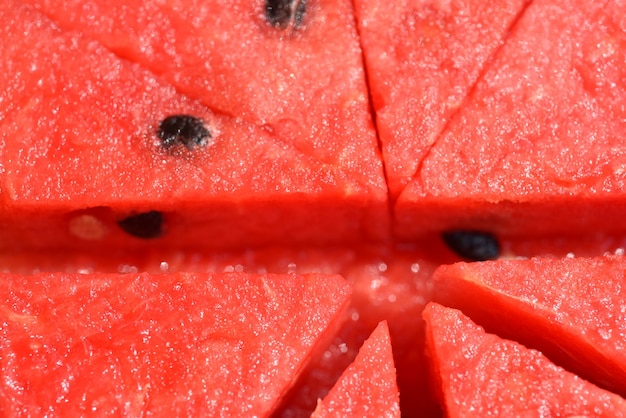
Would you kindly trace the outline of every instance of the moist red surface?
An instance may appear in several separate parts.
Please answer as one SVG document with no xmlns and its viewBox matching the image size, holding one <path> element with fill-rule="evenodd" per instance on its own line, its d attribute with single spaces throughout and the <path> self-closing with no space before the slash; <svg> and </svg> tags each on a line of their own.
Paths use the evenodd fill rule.
<svg viewBox="0 0 626 418">
<path fill-rule="evenodd" d="M 503 260 L 475 264 L 461 263 L 440 267 L 434 274 L 436 300 L 448 306 L 461 309 L 490 331 L 540 350 L 554 362 L 604 387 L 626 396 L 626 343 L 623 337 L 626 333 L 626 319 L 623 307 L 626 303 L 626 295 L 622 289 L 626 280 L 626 259 L 622 256 L 610 257 L 550 259 L 535 258 L 528 260 Z"/>
<path fill-rule="evenodd" d="M 455 115 L 423 161 L 421 169 L 399 199 L 397 207 L 397 232 L 406 237 L 413 236 L 423 230 L 468 227 L 489 229 L 500 235 L 567 234 L 591 230 L 620 231 L 626 228 L 624 219 L 626 178 L 623 162 L 626 154 L 622 133 L 626 127 L 626 112 L 623 89 L 618 88 L 626 79 L 626 35 L 623 30 L 624 2 L 564 1 L 535 0 L 526 10 L 514 27 L 504 46 L 500 49 L 474 87 L 466 105 Z"/>
<path fill-rule="evenodd" d="M 386 229 L 384 186 L 372 128 L 366 111 L 365 88 L 349 1 L 312 3 L 303 28 L 294 32 L 276 31 L 263 22 L 262 4 L 234 3 L 227 10 L 179 7 L 170 2 L 62 2 L 29 0 L 57 19 L 61 30 L 10 0 L 0 7 L 5 28 L 0 28 L 0 48 L 11 56 L 0 63 L 0 80 L 10 87 L 0 94 L 0 112 L 9 116 L 0 123 L 0 169 L 9 180 L 2 186 L 2 243 L 8 246 L 43 247 L 43 252 L 0 253 L 0 268 L 13 271 L 53 270 L 90 272 L 183 271 L 323 271 L 343 274 L 355 285 L 351 318 L 293 392 L 295 398 L 280 410 L 283 416 L 306 415 L 324 395 L 379 321 L 388 319 L 398 373 L 403 415 L 436 417 L 437 411 L 426 391 L 423 322 L 416 319 L 431 296 L 430 272 L 439 264 L 458 260 L 443 246 L 436 234 L 423 240 L 425 249 L 271 249 L 210 253 L 196 247 L 255 246 L 277 241 L 302 243 L 380 237 Z M 544 236 L 519 240 L 501 236 L 505 256 L 593 254 L 624 249 L 624 237 L 595 233 L 624 211 L 619 197 L 601 204 L 579 199 L 573 204 L 563 197 L 534 205 L 513 202 L 488 205 L 458 199 L 401 217 L 411 238 L 415 229 L 448 228 L 451 212 L 468 215 L 453 225 L 515 230 L 518 218 L 544 227 L 546 213 L 566 214 L 560 228 L 570 233 L 567 218 L 595 232 L 592 237 Z M 478 76 L 480 63 L 498 43 L 496 29 L 469 16 L 467 21 L 445 14 L 463 11 L 461 3 L 452 1 L 449 10 L 423 4 L 402 15 L 403 25 L 390 27 L 379 37 L 405 32 L 437 45 L 439 41 L 465 58 L 454 61 L 447 50 L 414 52 L 432 64 L 439 62 L 456 77 L 446 103 L 430 108 L 433 117 L 414 123 L 422 130 L 444 122 L 452 126 L 458 100 L 472 78 Z M 152 135 L 166 111 L 201 114 L 218 139 L 212 146 L 218 159 L 181 152 L 175 156 L 147 153 L 146 135 Z M 612 36 L 609 17 L 598 14 L 581 25 L 581 32 L 594 35 L 581 41 L 590 60 L 575 68 L 584 80 L 585 100 L 624 74 L 613 63 L 623 58 L 623 39 Z M 134 211 L 157 209 L 166 211 L 167 251 L 145 251 L 146 243 L 126 237 L 116 226 L 117 219 Z M 381 140 L 385 141 L 384 93 L 398 94 L 390 78 L 372 88 L 373 99 L 380 114 Z M 84 238 L 103 233 L 113 249 L 107 252 L 50 250 L 50 243 L 96 248 L 97 243 Z M 414 159 L 388 154 L 390 172 L 422 164 Z M 568 19 L 546 19 L 572 39 L 577 39 Z M 436 15 L 433 33 L 420 33 L 417 23 Z M 465 47 L 466 41 L 477 35 L 486 41 L 478 52 Z M 446 91 L 446 81 L 422 68 L 419 72 Z M 476 11 L 513 16 L 510 2 L 505 9 Z M 402 153 L 423 152 L 390 142 L 386 148 L 398 147 Z M 621 108 L 594 113 L 598 118 L 613 117 Z M 436 140 L 427 158 L 447 149 Z M 618 177 L 605 189 L 613 194 L 622 187 Z M 124 122 L 119 128 L 104 116 L 102 109 Z M 94 138 L 87 138 L 73 126 L 93 129 Z M 622 148 L 617 144 L 611 164 L 619 164 Z M 365 18 L 360 17 L 364 45 L 368 51 Z M 577 87 L 563 98 L 566 106 L 581 89 Z M 565 171 L 577 160 L 565 152 Z M 582 12 L 568 3 L 561 6 L 573 15 Z M 476 93 L 470 88 L 470 109 L 476 108 Z M 122 247 L 142 247 L 140 252 L 127 253 Z M 112 197 L 114 204 L 101 199 L 95 191 Z M 457 35 L 456 40 L 436 31 L 443 29 Z M 620 176 L 619 166 L 602 169 Z M 547 109 L 560 109 L 561 103 L 547 103 Z M 92 41 L 97 37 L 114 55 Z M 238 35 L 249 36 L 245 42 L 233 41 Z M 103 151 L 89 148 L 87 142 L 96 143 Z M 550 78 L 542 72 L 533 82 Z M 581 170 L 581 184 L 590 184 Z M 123 132 L 113 142 L 111 132 Z M 401 162 L 395 167 L 390 163 L 396 156 Z M 505 98 L 504 107 L 517 105 Z M 411 54 L 399 47 L 392 52 Z M 18 71 L 23 79 L 11 79 Z M 596 78 L 606 70 L 607 78 Z"/>
<path fill-rule="evenodd" d="M 400 401 L 403 415 L 419 417 L 432 417 L 438 415 L 439 408 L 428 395 L 428 383 L 425 378 L 427 367 L 424 352 L 423 321 L 419 318 L 423 308 L 432 298 L 431 273 L 440 264 L 459 260 L 440 243 L 434 240 L 424 248 L 402 249 L 371 247 L 339 248 L 272 248 L 224 252 L 184 251 L 130 253 L 126 251 L 111 251 L 106 254 L 90 252 L 53 252 L 0 254 L 0 270 L 30 274 L 34 271 L 101 272 L 130 272 L 145 271 L 152 273 L 187 271 L 210 272 L 286 273 L 290 272 L 340 274 L 350 282 L 354 289 L 348 315 L 349 319 L 291 393 L 291 399 L 282 406 L 280 415 L 286 417 L 309 416 L 315 407 L 318 398 L 324 397 L 346 367 L 352 362 L 363 342 L 383 319 L 389 326 L 401 397 Z"/>
<path fill-rule="evenodd" d="M 472 417 L 540 415 L 551 416 L 602 416 L 621 417 L 626 416 L 626 401 L 618 396 L 601 389 L 554 365 L 538 351 L 528 349 L 519 344 L 485 332 L 460 311 L 447 308 L 437 304 L 429 304 L 424 311 L 427 328 L 427 341 L 429 352 L 432 357 L 435 385 L 444 403 L 447 417 Z"/>
<path fill-rule="evenodd" d="M 406 416 L 425 417 L 438 417 L 438 407 L 429 396 L 429 385 L 426 376 L 427 364 L 423 354 L 424 341 L 423 322 L 420 317 L 424 305 L 432 299 L 431 273 L 439 264 L 460 261 L 437 237 L 432 237 L 421 246 L 410 249 L 377 247 L 271 248 L 223 252 L 191 251 L 145 251 L 134 253 L 119 249 L 105 253 L 90 251 L 73 252 L 55 251 L 8 253 L 0 254 L 0 271 L 28 274 L 38 271 L 92 272 L 131 272 L 146 271 L 153 274 L 178 271 L 271 273 L 306 272 L 340 274 L 347 278 L 354 288 L 348 321 L 311 368 L 298 383 L 291 400 L 281 408 L 281 416 L 308 416 L 315 407 L 317 399 L 325 396 L 341 373 L 354 358 L 364 340 L 381 320 L 387 320 L 389 324 L 401 398 L 401 409 Z M 593 236 L 545 238 L 522 241 L 504 241 L 502 245 L 505 257 L 542 255 L 552 257 L 563 257 L 569 254 L 592 256 L 600 255 L 606 251 L 621 253 L 626 246 L 624 237 L 598 235 Z"/>
<path fill-rule="evenodd" d="M 505 41 L 509 29 L 526 5 L 527 0 L 510 0 L 494 2 L 456 0 L 444 2 L 425 0 L 405 0 L 392 2 L 376 0 L 355 0 L 355 6 L 360 36 L 364 54 L 370 90 L 376 115 L 376 123 L 381 142 L 389 187 L 393 196 L 397 197 L 419 169 L 422 161 L 448 122 L 461 108 L 486 64 Z"/>
<path fill-rule="evenodd" d="M 399 397 L 388 327 L 385 321 L 381 323 L 364 343 L 354 361 L 342 374 L 338 381 L 325 398 L 319 401 L 312 418 L 344 416 L 375 417 L 400 417 Z"/>
<path fill-rule="evenodd" d="M 340 276 L 252 275 L 234 273 L 217 275 L 182 273 L 160 276 L 141 274 L 117 275 L 56 274 L 27 276 L 3 275 L 0 284 L 1 317 L 4 324 L 0 333 L 1 365 L 3 378 L 0 405 L 3 415 L 42 414 L 74 415 L 80 413 L 139 415 L 144 413 L 211 416 L 228 411 L 237 416 L 252 414 L 266 416 L 276 405 L 321 341 L 334 331 L 349 300 L 350 288 Z"/>
<path fill-rule="evenodd" d="M 177 92 L 174 87 L 137 65 L 119 58 L 102 46 L 79 33 L 62 30 L 28 6 L 12 0 L 0 5 L 1 20 L 6 23 L 0 31 L 0 41 L 3 52 L 0 111 L 2 173 L 2 246 L 85 246 L 147 246 L 143 241 L 129 237 L 117 227 L 116 221 L 134 213 L 155 210 L 165 213 L 164 244 L 176 248 L 187 246 L 223 247 L 265 244 L 269 242 L 322 242 L 382 239 L 389 234 L 388 211 L 380 161 L 371 164 L 365 161 L 375 154 L 374 131 L 354 137 L 372 139 L 372 147 L 343 143 L 348 150 L 354 146 L 368 156 L 357 160 L 339 150 L 341 162 L 312 156 L 270 128 L 246 122 L 239 117 L 218 114 Z M 183 148 L 168 153 L 159 146 L 156 132 L 159 122 L 169 114 L 191 114 L 203 119 L 213 136 L 208 146 L 190 152 Z M 74 225 L 83 223 L 85 214 L 97 232 L 84 235 Z M 363 172 L 358 177 L 352 172 L 357 166 Z M 366 126 L 353 121 L 354 126 Z"/>
<path fill-rule="evenodd" d="M 121 3 L 110 0 L 27 0 L 64 27 L 77 31 L 100 42 L 119 56 L 140 64 L 169 82 L 186 95 L 199 99 L 216 113 L 231 115 L 263 128 L 282 141 L 283 146 L 297 150 L 319 164 L 334 166 L 368 191 L 369 198 L 378 201 L 386 199 L 386 189 L 376 137 L 370 113 L 361 54 L 350 0 L 320 0 L 307 5 L 303 26 L 295 30 L 280 30 L 271 26 L 264 17 L 264 1 L 233 0 L 226 6 L 219 0 L 188 1 L 132 0 Z"/>
</svg>

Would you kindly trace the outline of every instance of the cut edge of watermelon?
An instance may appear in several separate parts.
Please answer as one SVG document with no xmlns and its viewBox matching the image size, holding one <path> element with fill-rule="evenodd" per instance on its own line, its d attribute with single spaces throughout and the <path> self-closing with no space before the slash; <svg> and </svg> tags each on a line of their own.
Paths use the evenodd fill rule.
<svg viewBox="0 0 626 418">
<path fill-rule="evenodd" d="M 518 349 L 528 353 L 546 365 L 554 366 L 552 373 L 560 374 L 567 379 L 572 379 L 576 382 L 577 386 L 573 393 L 578 394 L 583 398 L 578 399 L 576 405 L 587 405 L 587 390 L 592 390 L 591 400 L 597 396 L 604 397 L 604 401 L 599 403 L 608 410 L 619 411 L 623 412 L 618 416 L 626 416 L 626 400 L 618 395 L 600 387 L 553 363 L 542 353 L 535 349 L 527 347 L 514 340 L 503 338 L 484 329 L 481 325 L 476 323 L 461 310 L 445 306 L 435 302 L 430 302 L 424 310 L 423 315 L 426 322 L 427 342 L 427 351 L 431 360 L 431 376 L 432 387 L 446 414 L 452 416 L 456 416 L 451 410 L 455 409 L 457 413 L 465 413 L 468 405 L 456 403 L 449 403 L 443 378 L 441 374 L 442 366 L 433 358 L 438 356 L 434 354 L 437 350 L 435 340 L 435 332 L 433 332 L 432 317 L 439 315 L 446 315 L 454 317 L 453 321 L 463 327 L 472 327 L 476 334 L 468 338 L 475 338 L 480 334 L 486 338 L 509 345 L 509 348 Z M 468 336 L 455 331 L 459 339 L 457 343 L 462 344 Z M 550 393 L 549 395 L 542 394 L 538 396 L 555 396 L 559 393 Z M 513 382 L 513 389 L 521 382 Z M 594 412 L 602 414 L 595 408 Z M 530 370 L 538 366 L 534 365 Z M 523 410 L 529 412 L 528 408 Z M 579 416 L 569 414 L 568 416 Z M 525 392 L 526 397 L 529 393 Z"/>
<path fill-rule="evenodd" d="M 328 394 L 322 399 L 318 399 L 316 407 L 311 417 L 317 417 L 336 416 L 342 413 L 344 414 L 369 413 L 374 414 L 378 410 L 382 415 L 367 415 L 371 416 L 400 417 L 399 393 L 397 383 L 390 336 L 387 321 L 381 321 L 362 345 L 355 359 L 343 372 Z M 381 368 L 388 366 L 392 368 L 381 371 L 387 376 L 377 376 L 384 381 L 367 382 L 363 381 L 362 373 L 367 370 L 367 366 L 376 366 L 371 363 L 379 359 L 371 356 L 379 356 L 388 362 L 384 365 L 380 364 Z M 380 384 L 387 387 L 386 394 L 388 398 L 377 397 L 384 394 L 378 393 L 373 395 L 367 391 L 368 384 L 374 386 L 373 390 L 378 390 Z M 347 397 L 343 396 L 344 392 L 354 390 L 356 399 L 361 396 L 365 405 L 357 404 L 351 393 Z M 342 400 L 348 401 L 346 405 L 341 404 Z M 354 410 L 361 407 L 365 407 L 362 411 Z"/>
<path fill-rule="evenodd" d="M 432 279 L 435 286 L 433 301 L 448 307 L 460 310 L 488 332 L 509 340 L 517 341 L 529 348 L 539 351 L 555 364 L 581 377 L 597 386 L 626 397 L 626 388 L 623 384 L 626 372 L 618 367 L 588 341 L 571 329 L 574 325 L 568 326 L 553 319 L 554 313 L 547 310 L 543 311 L 541 306 L 530 307 L 528 303 L 520 299 L 481 282 L 471 268 L 467 263 L 461 262 L 438 267 L 433 274 Z M 486 261 L 487 264 L 504 262 L 511 263 L 526 262 L 526 260 L 501 260 L 499 261 Z M 520 324 L 522 322 L 530 327 L 509 327 L 504 324 Z M 474 300 L 480 300 L 484 302 L 477 306 Z M 561 341 L 571 341 L 565 345 Z M 466 296 L 473 295 L 472 299 Z M 469 271 L 464 267 L 470 267 Z"/>
</svg>

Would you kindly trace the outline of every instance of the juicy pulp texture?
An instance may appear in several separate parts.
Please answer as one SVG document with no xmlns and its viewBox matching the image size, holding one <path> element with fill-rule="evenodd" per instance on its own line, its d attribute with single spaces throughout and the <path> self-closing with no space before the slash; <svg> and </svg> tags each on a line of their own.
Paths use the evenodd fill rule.
<svg viewBox="0 0 626 418">
<path fill-rule="evenodd" d="M 549 0 L 535 0 L 526 9 L 513 28 L 506 42 L 493 58 L 474 87 L 464 107 L 452 118 L 423 161 L 421 169 L 400 197 L 396 207 L 396 232 L 406 239 L 421 234 L 426 230 L 469 228 L 491 231 L 500 236 L 519 236 L 582 233 L 586 231 L 621 231 L 625 230 L 626 152 L 622 132 L 626 131 L 626 114 L 624 84 L 626 80 L 626 34 L 623 30 L 626 5 L 623 1 L 602 2 L 575 0 L 556 2 Z M 554 213 L 562 214 L 556 221 Z"/>
<path fill-rule="evenodd" d="M 273 132 L 279 139 L 318 161 L 340 167 L 380 193 L 385 191 L 376 138 L 368 108 L 368 97 L 352 5 L 349 0 L 322 0 L 308 4 L 303 26 L 297 30 L 279 30 L 265 20 L 263 1 L 238 0 L 229 2 L 227 7 L 220 0 L 131 0 L 121 3 L 114 0 L 27 0 L 63 27 L 78 31 L 98 41 L 118 55 L 137 63 L 159 75 L 185 94 L 198 99 L 215 112 L 232 115 Z"/>
<path fill-rule="evenodd" d="M 145 414 L 267 416 L 276 406 L 303 368 L 304 364 L 336 330 L 349 301 L 350 287 L 341 277 L 326 275 L 255 275 L 235 273 L 217 275 L 184 273 L 151 276 L 146 274 L 111 275 L 53 274 L 26 276 L 2 275 L 0 282 L 0 316 L 4 325 L 0 331 L 0 367 L 4 376 L 1 389 L 0 410 L 5 414 L 43 414 L 74 415 L 80 413 L 139 415 Z"/>
<path fill-rule="evenodd" d="M 599 416 L 626 417 L 626 401 L 618 396 L 601 389 L 554 365 L 538 351 L 530 350 L 519 344 L 487 333 L 459 311 L 430 303 L 423 312 L 427 327 L 427 344 L 432 359 L 434 386 L 440 396 L 448 417 L 533 416 Z"/>
<path fill-rule="evenodd" d="M 325 398 L 319 401 L 311 418 L 348 416 L 380 418 L 387 417 L 400 417 L 399 396 L 388 328 L 386 322 L 381 322 L 370 336 L 364 343 L 354 361 L 344 372 Z"/>
<path fill-rule="evenodd" d="M 331 116 L 324 115 L 328 130 L 315 126 L 316 138 L 324 143 L 302 141 L 329 155 L 318 156 L 269 125 L 246 120 L 233 109 L 234 115 L 207 107 L 199 101 L 179 94 L 175 87 L 139 65 L 120 58 L 86 35 L 62 29 L 26 4 L 11 0 L 0 5 L 0 16 L 5 24 L 0 32 L 0 45 L 3 52 L 0 111 L 2 173 L 0 209 L 3 213 L 1 246 L 45 247 L 51 244 L 76 248 L 85 245 L 143 247 L 153 244 L 177 248 L 202 246 L 207 247 L 258 246 L 272 242 L 323 243 L 336 241 L 383 240 L 389 235 L 388 213 L 381 161 L 377 156 L 375 135 L 367 116 L 365 86 L 352 85 L 351 98 L 336 99 L 333 106 L 319 106 L 331 112 L 362 107 L 362 117 L 341 116 L 353 131 L 340 133 L 347 140 L 338 142 Z M 206 146 L 187 149 L 164 150 L 156 134 L 160 121 L 172 114 L 191 114 L 203 120 L 212 135 Z M 115 224 L 125 217 L 156 210 L 164 215 L 163 239 L 149 241 L 130 237 Z M 356 81 L 361 67 L 353 75 Z"/>
<path fill-rule="evenodd" d="M 457 0 L 443 2 L 428 0 L 404 0 L 391 2 L 382 0 L 355 0 L 355 9 L 362 44 L 378 130 L 381 142 L 388 183 L 392 196 L 396 198 L 421 168 L 421 162 L 453 116 L 460 111 L 484 67 L 506 39 L 509 30 L 528 2 L 524 0 L 506 0 L 494 2 Z"/>
<path fill-rule="evenodd" d="M 521 342 L 527 346 L 538 349 L 556 363 L 603 387 L 626 396 L 626 340 L 626 295 L 623 288 L 626 281 L 626 259 L 618 256 L 607 257 L 550 259 L 536 258 L 528 260 L 502 260 L 477 264 L 461 263 L 439 267 L 433 277 L 435 285 L 435 300 L 445 305 L 463 310 L 477 322 L 498 335 Z"/>
<path fill-rule="evenodd" d="M 428 247 L 403 250 L 377 247 L 271 248 L 223 252 L 189 251 L 145 251 L 133 253 L 119 249 L 105 254 L 98 252 L 56 252 L 0 254 L 0 270 L 29 274 L 38 271 L 61 271 L 77 273 L 124 272 L 172 273 L 185 271 L 219 273 L 225 272 L 268 273 L 307 273 L 340 274 L 352 285 L 353 291 L 347 320 L 321 355 L 314 361 L 314 365 L 303 374 L 278 414 L 285 417 L 309 416 L 316 406 L 317 399 L 326 395 L 341 373 L 353 360 L 364 341 L 382 320 L 386 320 L 389 327 L 400 392 L 401 411 L 408 416 L 429 418 L 438 416 L 439 406 L 428 396 L 427 363 L 423 353 L 424 341 L 424 325 L 420 317 L 423 308 L 432 298 L 431 274 L 439 264 L 459 261 L 445 247 L 429 243 Z"/>
<path fill-rule="evenodd" d="M 439 233 L 449 227 L 482 227 L 499 233 L 504 257 L 622 252 L 626 242 L 619 232 L 623 215 L 623 145 L 605 132 L 623 132 L 624 39 L 622 2 L 553 4 L 538 0 L 517 20 L 526 2 L 507 0 L 496 6 L 480 2 L 391 2 L 355 1 L 379 132 L 394 200 L 413 175 L 414 179 L 398 206 L 400 236 L 413 239 L 416 231 L 431 233 L 411 251 L 389 245 L 372 251 L 359 247 L 387 237 L 389 226 L 386 191 L 370 113 L 352 7 L 348 0 L 309 2 L 302 27 L 282 31 L 265 22 L 262 2 L 166 1 L 7 0 L 0 5 L 0 47 L 4 58 L 0 63 L 0 269 L 10 271 L 135 272 L 214 271 L 342 273 L 354 286 L 349 319 L 291 392 L 294 398 L 277 412 L 283 416 L 308 415 L 380 320 L 388 320 L 401 395 L 402 412 L 407 416 L 437 417 L 438 407 L 429 399 L 421 311 L 432 296 L 431 271 L 439 264 L 459 260 L 441 244 Z M 188 113 L 202 118 L 212 134 L 205 147 L 163 149 L 156 135 L 160 121 L 174 113 Z M 152 241 L 130 237 L 117 226 L 121 219 L 153 210 L 163 214 L 162 238 Z M 526 202 L 543 184 L 523 182 L 548 172 L 565 192 L 549 200 Z M 572 144 L 532 148 L 523 136 L 532 116 L 543 123 L 536 131 L 548 142 L 572 134 Z M 486 124 L 505 148 L 503 179 L 488 177 L 496 150 L 481 137 Z M 485 185 L 493 188 L 485 201 L 468 201 L 455 194 L 449 201 L 427 193 L 471 192 Z M 328 242 L 349 242 L 350 248 L 311 247 Z M 456 135 L 479 147 L 459 151 Z M 505 235 L 517 231 L 540 235 L 519 239 Z M 594 237 L 558 236 L 559 232 L 589 233 Z M 32 3 L 52 19 L 48 20 L 24 5 Z M 220 247 L 245 248 L 228 253 L 207 251 Z M 277 242 L 293 246 L 274 250 L 263 246 Z M 142 388 L 134 405 L 140 407 L 148 392 Z M 574 196 L 588 186 L 595 195 Z M 510 187 L 513 200 L 498 200 Z M 522 177 L 510 167 L 524 165 Z M 557 64 L 546 67 L 554 50 Z M 522 159 L 526 152 L 539 169 Z M 547 155 L 558 163 L 541 163 Z M 509 136 L 521 124 L 520 135 Z M 464 135 L 474 127 L 478 135 Z M 410 49 L 417 38 L 420 49 Z"/>
</svg>

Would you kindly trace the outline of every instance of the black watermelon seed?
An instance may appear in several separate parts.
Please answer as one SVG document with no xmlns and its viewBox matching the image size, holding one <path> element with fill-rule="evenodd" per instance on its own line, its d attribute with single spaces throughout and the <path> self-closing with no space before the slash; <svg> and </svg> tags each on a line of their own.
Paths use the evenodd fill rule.
<svg viewBox="0 0 626 418">
<path fill-rule="evenodd" d="M 147 212 L 129 216 L 119 221 L 118 224 L 125 232 L 135 237 L 145 239 L 151 239 L 160 237 L 163 233 L 163 213 L 156 211 Z"/>
<path fill-rule="evenodd" d="M 165 148 L 169 148 L 180 145 L 184 145 L 187 149 L 192 150 L 197 146 L 204 146 L 211 137 L 209 130 L 204 125 L 202 120 L 193 116 L 187 115 L 173 115 L 164 119 L 160 122 L 157 134 Z"/>
<path fill-rule="evenodd" d="M 479 231 L 463 230 L 457 230 L 443 233 L 442 237 L 446 245 L 459 256 L 470 261 L 483 261 L 496 259 L 500 256 L 501 248 L 498 240 L 493 234 Z"/>
<path fill-rule="evenodd" d="M 265 0 L 265 15 L 268 22 L 273 26 L 279 28 L 286 28 L 289 24 L 293 22 L 293 26 L 297 27 L 301 25 L 306 11 L 306 0 Z"/>
</svg>

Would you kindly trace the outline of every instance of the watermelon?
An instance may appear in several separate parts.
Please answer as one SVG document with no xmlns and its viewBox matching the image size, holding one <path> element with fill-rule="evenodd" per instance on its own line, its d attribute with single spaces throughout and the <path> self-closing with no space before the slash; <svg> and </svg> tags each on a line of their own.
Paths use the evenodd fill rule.
<svg viewBox="0 0 626 418">
<path fill-rule="evenodd" d="M 180 86 L 118 55 L 83 33 L 62 28 L 31 7 L 15 0 L 8 0 L 0 6 L 1 19 L 0 48 L 3 52 L 0 109 L 1 146 L 0 210 L 2 214 L 0 248 L 97 247 L 145 248 L 152 245 L 176 248 L 261 246 L 270 243 L 302 244 L 385 240 L 389 233 L 386 186 L 367 103 L 363 73 L 354 30 L 345 30 L 336 47 L 341 51 L 332 72 L 311 66 L 305 77 L 323 85 L 315 88 L 300 79 L 300 91 L 321 96 L 330 82 L 345 87 L 311 112 L 315 121 L 297 119 L 294 115 L 275 113 L 278 119 L 261 122 L 233 104 L 231 108 L 179 93 Z M 263 44 L 262 49 L 276 49 L 283 62 L 291 61 L 287 52 L 299 45 L 317 44 L 312 40 L 278 36 L 277 29 L 260 23 L 251 13 L 237 14 L 243 6 L 224 9 L 235 15 L 209 15 L 218 22 L 203 22 L 202 27 L 215 29 L 215 23 L 246 15 L 245 31 L 238 25 L 234 31 L 242 36 L 237 43 Z M 266 105 L 293 110 L 295 104 L 280 96 Z M 253 86 L 258 93 L 284 89 L 273 81 L 260 77 L 272 86 Z M 325 31 L 313 23 L 326 21 L 324 14 L 311 21 L 310 37 Z M 289 88 L 289 97 L 316 101 Z M 310 135 L 297 135 L 303 125 L 311 129 Z M 212 78 L 220 82 L 222 76 L 211 69 Z M 238 64 L 242 69 L 255 67 L 244 61 Z M 299 62 L 315 59 L 304 53 Z M 239 88 L 246 90 L 250 84 L 238 83 Z M 337 22 L 331 19 L 325 26 L 333 27 Z M 114 3 L 128 9 L 131 3 Z M 224 91 L 231 98 L 239 94 Z M 72 16 L 63 5 L 64 15 Z M 328 123 L 336 119 L 346 123 Z"/>
<path fill-rule="evenodd" d="M 461 108 L 486 64 L 505 41 L 509 30 L 526 6 L 528 0 L 506 0 L 495 2 L 456 0 L 441 2 L 418 0 L 407 0 L 388 2 L 377 0 L 355 0 L 355 6 L 372 99 L 376 115 L 376 125 L 381 141 L 388 183 L 392 196 L 397 198 L 411 180 L 421 169 L 422 162 L 446 125 Z"/>
<path fill-rule="evenodd" d="M 424 305 L 432 299 L 431 273 L 440 264 L 459 260 L 442 245 L 429 244 L 423 248 L 393 248 L 364 246 L 360 247 L 288 248 L 279 247 L 216 252 L 175 250 L 166 252 L 154 250 L 135 253 L 124 250 L 110 251 L 106 253 L 87 251 L 55 251 L 35 252 L 29 251 L 0 254 L 0 271 L 30 274 L 40 271 L 78 273 L 118 272 L 123 273 L 147 272 L 153 274 L 184 272 L 242 272 L 258 274 L 317 273 L 342 275 L 354 287 L 347 320 L 325 349 L 302 375 L 281 408 L 282 416 L 309 416 L 315 408 L 317 399 L 325 396 L 344 370 L 354 359 L 364 341 L 382 320 L 386 320 L 389 326 L 400 394 L 401 411 L 407 416 L 436 417 L 440 407 L 428 396 L 427 362 L 423 354 L 424 344 L 424 324 L 420 317 Z"/>
<path fill-rule="evenodd" d="M 133 369 L 139 355 L 165 364 L 173 358 L 156 336 L 165 336 L 190 359 L 204 358 L 203 348 L 189 343 L 203 331 L 176 332 L 169 321 L 183 318 L 167 277 L 236 277 L 234 295 L 256 284 L 253 274 L 341 273 L 354 288 L 343 320 L 320 326 L 316 344 L 296 346 L 298 361 L 271 370 L 278 376 L 255 386 L 235 386 L 226 392 L 234 408 L 245 408 L 261 385 L 275 391 L 262 409 L 278 416 L 309 416 L 352 361 L 381 320 L 388 322 L 403 417 L 438 417 L 441 412 L 429 393 L 422 308 L 434 297 L 431 275 L 436 266 L 467 259 L 623 254 L 626 244 L 621 217 L 624 149 L 618 138 L 624 127 L 624 8 L 621 2 L 503 0 L 497 5 L 474 1 L 376 3 L 372 0 L 230 2 L 227 8 L 214 0 L 85 1 L 7 0 L 0 5 L 0 52 L 0 260 L 0 272 L 29 274 L 5 294 L 24 301 L 33 294 L 56 304 L 56 291 L 72 293 L 55 308 L 63 318 L 36 335 L 45 345 L 22 340 L 24 366 L 12 364 L 0 397 L 10 403 L 22 395 L 53 405 L 55 393 L 68 393 L 60 408 L 71 413 L 91 402 L 93 392 L 83 394 L 62 372 L 77 370 L 79 385 L 105 377 L 102 390 L 116 395 L 99 399 L 90 405 L 131 415 L 132 408 L 155 403 L 152 388 L 176 380 L 162 369 L 136 369 L 151 381 L 140 386 L 124 368 Z M 89 306 L 133 313 L 133 301 L 124 300 L 126 277 L 141 277 L 163 305 L 145 313 L 152 322 L 110 328 L 111 339 L 79 335 L 84 329 L 101 328 L 106 317 L 88 312 Z M 337 291 L 330 288 L 317 295 L 324 302 L 306 312 L 260 300 L 258 309 L 271 309 L 271 320 L 314 318 L 329 311 L 325 291 L 336 301 Z M 251 359 L 275 355 L 264 339 L 299 338 L 295 333 L 272 334 L 286 328 L 272 325 L 249 339 L 260 342 L 247 352 Z M 545 347 L 550 358 L 603 386 L 622 391 L 587 368 L 561 362 Z M 15 313 L 14 304 L 0 302 L 12 325 L 0 330 L 2 349 L 15 322 L 33 317 Z M 42 277 L 71 277 L 75 287 L 39 286 Z M 107 282 L 96 301 L 71 289 Z M 191 416 L 197 399 L 182 386 L 166 394 L 189 403 Z M 564 336 L 569 353 L 590 352 L 587 345 Z M 13 346 L 0 354 L 1 367 L 17 358 Z M 131 347 L 141 329 L 154 337 Z M 232 363 L 219 372 L 236 374 L 239 365 Z M 82 342 L 69 348 L 58 341 L 72 339 Z M 33 370 L 41 374 L 25 389 Z M 197 371 L 200 363 L 180 366 Z M 81 354 L 94 352 L 91 364 Z"/>
<path fill-rule="evenodd" d="M 423 160 L 419 171 L 397 201 L 395 230 L 402 239 L 413 239 L 426 231 L 467 230 L 488 231 L 502 237 L 586 234 L 600 231 L 617 233 L 625 231 L 626 149 L 622 134 L 626 127 L 625 91 L 622 87 L 626 78 L 626 34 L 622 17 L 626 14 L 626 3 L 619 1 L 601 3 L 590 0 L 570 0 L 564 1 L 538 0 L 532 2 L 512 28 L 506 42 L 495 54 L 472 89 L 466 103 L 450 120 Z"/>
<path fill-rule="evenodd" d="M 604 387 L 626 396 L 626 360 L 624 307 L 626 303 L 626 296 L 622 289 L 626 280 L 626 259 L 622 256 L 608 256 L 593 258 L 571 258 L 557 259 L 535 258 L 527 260 L 504 260 L 482 263 L 460 263 L 441 267 L 433 274 L 436 286 L 435 300 L 464 311 L 487 329 L 540 350 L 553 361 Z"/>
<path fill-rule="evenodd" d="M 382 322 L 364 343 L 354 361 L 344 372 L 337 383 L 323 400 L 319 401 L 317 407 L 312 416 L 316 418 L 346 416 L 373 417 L 400 417 L 399 400 L 397 384 L 388 328 L 386 322 Z"/>
<path fill-rule="evenodd" d="M 621 417 L 626 416 L 626 400 L 616 395 L 599 388 L 552 363 L 541 353 L 484 331 L 460 311 L 430 303 L 423 312 L 427 325 L 427 339 L 429 352 L 432 357 L 434 386 L 442 399 L 447 417 L 532 416 L 600 416 Z"/>
<path fill-rule="evenodd" d="M 266 416 L 275 408 L 307 361 L 338 325 L 349 300 L 350 287 L 341 277 L 322 275 L 253 275 L 237 273 L 215 275 L 184 273 L 156 276 L 141 273 L 124 275 L 89 275 L 52 273 L 31 276 L 3 275 L 0 281 L 0 302 L 3 327 L 0 333 L 0 365 L 3 376 L 0 403 L 2 415 L 39 415 L 114 414 L 125 415 L 158 414 L 217 416 L 226 413 L 238 416 Z"/>
</svg>

